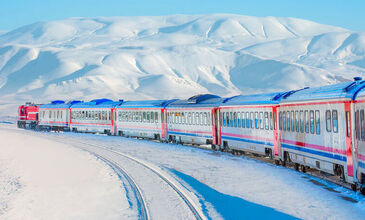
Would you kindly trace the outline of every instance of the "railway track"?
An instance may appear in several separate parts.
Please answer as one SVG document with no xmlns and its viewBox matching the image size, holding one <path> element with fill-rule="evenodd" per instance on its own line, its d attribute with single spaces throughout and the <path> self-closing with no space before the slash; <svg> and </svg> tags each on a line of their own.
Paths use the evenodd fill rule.
<svg viewBox="0 0 365 220">
<path fill-rule="evenodd" d="M 139 201 L 140 219 L 149 219 L 149 213 L 141 192 L 139 188 L 135 183 L 135 182 L 125 170 L 116 163 L 116 162 L 90 150 L 86 147 L 92 147 L 106 151 L 125 158 L 138 164 L 151 171 L 170 187 L 183 201 L 197 220 L 203 220 L 207 219 L 200 209 L 185 191 L 180 185 L 169 178 L 167 174 L 158 167 L 154 165 L 148 163 L 126 154 L 111 149 L 86 142 L 81 141 L 78 139 L 71 137 L 67 137 L 73 140 L 68 143 L 73 146 L 86 151 L 107 163 L 119 176 L 124 176 L 132 187 L 136 193 Z M 58 140 L 64 143 L 65 139 L 55 136 Z"/>
</svg>

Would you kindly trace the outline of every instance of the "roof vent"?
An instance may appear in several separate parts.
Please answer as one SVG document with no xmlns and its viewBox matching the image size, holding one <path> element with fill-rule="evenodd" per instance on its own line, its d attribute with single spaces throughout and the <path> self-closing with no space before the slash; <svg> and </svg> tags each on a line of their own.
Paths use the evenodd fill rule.
<svg viewBox="0 0 365 220">
<path fill-rule="evenodd" d="M 50 103 L 52 104 L 63 104 L 66 102 L 62 100 L 55 100 Z"/>
<path fill-rule="evenodd" d="M 362 80 L 362 77 L 354 77 L 354 79 L 353 77 L 354 81 L 358 81 Z"/>
<path fill-rule="evenodd" d="M 192 104 L 196 104 L 208 99 L 216 98 L 220 98 L 220 96 L 218 96 L 210 94 L 200 94 L 189 98 L 187 101 L 188 103 Z"/>
<path fill-rule="evenodd" d="M 95 102 L 96 105 L 98 105 L 105 102 L 112 102 L 112 100 L 108 99 L 104 99 L 106 98 L 102 99 L 95 99 L 90 102 Z"/>
</svg>

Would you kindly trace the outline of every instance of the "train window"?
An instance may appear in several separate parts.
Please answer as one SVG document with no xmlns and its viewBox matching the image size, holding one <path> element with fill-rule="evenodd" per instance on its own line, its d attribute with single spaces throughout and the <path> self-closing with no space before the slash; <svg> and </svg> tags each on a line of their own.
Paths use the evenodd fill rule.
<svg viewBox="0 0 365 220">
<path fill-rule="evenodd" d="M 233 123 L 234 127 L 237 127 L 237 114 L 235 111 L 233 114 Z"/>
<path fill-rule="evenodd" d="M 268 118 L 269 122 L 270 130 L 273 130 L 273 115 L 271 111 L 269 114 L 269 120 Z"/>
<path fill-rule="evenodd" d="M 226 121 L 225 112 L 223 112 L 222 114 L 221 112 L 222 118 L 222 123 L 225 128 L 226 126 Z"/>
<path fill-rule="evenodd" d="M 295 124 L 296 132 L 299 132 L 299 116 L 298 111 L 295 111 Z"/>
<path fill-rule="evenodd" d="M 207 125 L 212 125 L 211 120 L 211 115 L 209 111 L 207 114 Z"/>
<path fill-rule="evenodd" d="M 364 141 L 365 141 L 365 121 L 364 114 L 364 110 L 360 110 L 360 118 L 361 134 L 361 140 Z"/>
<path fill-rule="evenodd" d="M 316 128 L 316 134 L 320 134 L 320 112 L 321 111 L 317 110 L 315 112 Z"/>
<path fill-rule="evenodd" d="M 143 112 L 143 122 L 146 122 L 146 112 Z M 171 122 L 174 123 L 173 117 L 172 118 Z M 171 115 L 173 116 L 173 114 Z"/>
<path fill-rule="evenodd" d="M 282 113 L 282 130 L 285 131 L 286 129 L 286 113 L 284 110 Z"/>
<path fill-rule="evenodd" d="M 277 114 L 275 111 L 273 114 L 273 127 L 276 131 L 277 127 Z"/>
<path fill-rule="evenodd" d="M 264 113 L 262 112 L 260 112 L 260 122 L 259 120 L 260 124 L 260 128 L 263 129 L 264 129 Z"/>
<path fill-rule="evenodd" d="M 206 112 L 204 112 L 204 125 L 208 125 L 208 117 Z"/>
<path fill-rule="evenodd" d="M 290 131 L 291 119 L 290 115 L 290 111 L 287 111 L 286 115 L 287 113 L 287 131 Z"/>
<path fill-rule="evenodd" d="M 351 135 L 350 116 L 350 112 L 348 111 L 346 111 L 346 133 L 347 137 L 350 137 Z M 362 137 L 364 136 L 363 133 L 365 133 L 365 132 L 362 131 L 365 130 L 365 125 L 361 119 L 364 118 L 364 114 L 363 112 L 365 111 L 361 110 L 360 113 L 360 120 L 361 124 L 360 122 L 361 128 L 361 139 L 364 140 L 365 140 L 365 138 Z"/>
<path fill-rule="evenodd" d="M 203 114 L 204 113 L 200 112 L 199 117 L 200 125 L 203 125 Z"/>
<path fill-rule="evenodd" d="M 265 112 L 264 115 L 265 121 L 264 119 L 265 123 L 265 129 L 268 130 L 269 130 L 269 121 L 268 112 Z M 272 115 L 271 116 L 272 118 Z"/>
<path fill-rule="evenodd" d="M 259 128 L 259 124 L 257 123 L 259 123 L 258 118 L 258 112 L 255 112 L 255 128 L 258 129 Z"/>
<path fill-rule="evenodd" d="M 241 114 L 239 111 L 237 114 L 237 127 L 241 127 Z"/>
<path fill-rule="evenodd" d="M 200 123 L 199 112 L 196 112 L 195 115 L 195 125 L 199 125 Z"/>
<path fill-rule="evenodd" d="M 333 110 L 332 113 L 332 122 L 333 132 L 336 133 L 338 132 L 338 117 L 337 110 Z"/>
<path fill-rule="evenodd" d="M 314 134 L 315 123 L 314 120 L 314 111 L 312 110 L 310 110 L 310 133 Z"/>
<path fill-rule="evenodd" d="M 282 130 L 282 113 L 280 110 L 279 115 L 279 129 Z"/>
<path fill-rule="evenodd" d="M 147 120 L 146 122 L 149 123 L 150 121 L 150 112 L 145 113 L 147 114 L 147 118 L 146 116 Z"/>
<path fill-rule="evenodd" d="M 304 113 L 305 119 L 305 132 L 308 133 L 309 133 L 309 116 L 308 111 L 307 109 Z"/>
<path fill-rule="evenodd" d="M 155 123 L 158 123 L 159 120 L 158 113 L 159 112 L 155 112 Z"/>
<path fill-rule="evenodd" d="M 300 120 L 300 132 L 303 133 L 304 131 L 304 114 L 303 110 L 300 110 L 299 114 Z"/>
<path fill-rule="evenodd" d="M 229 126 L 232 127 L 233 127 L 233 113 L 231 112 L 229 112 Z"/>
<path fill-rule="evenodd" d="M 291 131 L 294 132 L 295 132 L 295 118 L 294 111 L 291 111 L 291 118 L 290 116 L 291 124 Z"/>
<path fill-rule="evenodd" d="M 246 128 L 249 128 L 251 126 L 249 125 L 250 121 L 249 112 L 246 112 Z"/>
<path fill-rule="evenodd" d="M 331 112 L 330 110 L 326 110 L 326 128 L 327 132 L 331 132 L 332 125 L 331 120 Z"/>
<path fill-rule="evenodd" d="M 245 128 L 245 123 L 246 121 L 245 116 L 245 112 L 243 112 L 241 113 L 242 117 L 241 120 L 242 118 L 242 128 Z"/>
<path fill-rule="evenodd" d="M 253 112 L 250 112 L 250 121 L 249 119 L 250 123 L 250 128 L 253 128 Z"/>
<path fill-rule="evenodd" d="M 194 112 L 190 113 L 192 114 L 191 119 L 191 125 L 195 125 L 195 113 Z"/>
<path fill-rule="evenodd" d="M 59 119 L 59 111 L 57 111 L 57 119 Z"/>
<path fill-rule="evenodd" d="M 150 122 L 153 123 L 154 123 L 154 119 L 155 121 L 154 117 L 154 113 L 152 112 L 150 112 Z"/>
</svg>

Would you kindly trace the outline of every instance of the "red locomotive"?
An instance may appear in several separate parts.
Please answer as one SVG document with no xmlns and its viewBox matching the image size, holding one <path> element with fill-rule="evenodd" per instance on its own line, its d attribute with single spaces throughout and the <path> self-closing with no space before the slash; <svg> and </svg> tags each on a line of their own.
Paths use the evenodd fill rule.
<svg viewBox="0 0 365 220">
<path fill-rule="evenodd" d="M 24 105 L 19 106 L 18 111 L 18 120 L 17 124 L 19 128 L 32 128 L 32 129 L 36 128 L 36 127 L 38 123 L 38 114 L 39 106 L 41 106 L 37 104 L 27 103 Z"/>
</svg>

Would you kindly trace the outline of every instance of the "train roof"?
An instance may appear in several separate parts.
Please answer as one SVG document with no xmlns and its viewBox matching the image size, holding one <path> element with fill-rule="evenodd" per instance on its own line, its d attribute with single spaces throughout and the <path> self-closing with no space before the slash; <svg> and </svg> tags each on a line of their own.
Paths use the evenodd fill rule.
<svg viewBox="0 0 365 220">
<path fill-rule="evenodd" d="M 352 100 L 356 99 L 356 97 L 361 90 L 365 87 L 365 80 L 363 80 L 359 77 L 355 77 L 353 81 L 335 84 L 326 86 L 311 88 L 304 89 L 293 94 L 289 96 L 283 98 L 281 102 L 286 102 L 307 101 L 311 101 L 329 99 L 338 99 L 347 98 Z"/>
<path fill-rule="evenodd" d="M 103 99 L 95 99 L 89 102 L 85 102 L 77 103 L 72 105 L 71 108 L 112 108 L 123 103 L 123 100 L 115 101 L 109 99 L 105 99 L 105 98 Z"/>
<path fill-rule="evenodd" d="M 176 101 L 179 99 L 174 99 L 170 100 L 152 100 L 134 101 L 126 101 L 116 107 L 117 108 L 164 108 L 171 103 Z"/>
<path fill-rule="evenodd" d="M 44 104 L 39 107 L 40 108 L 51 108 L 56 109 L 54 108 L 58 109 L 57 108 L 59 109 L 68 108 L 74 104 L 83 102 L 81 101 L 75 101 L 77 100 L 71 101 L 67 103 L 65 101 L 61 100 L 53 100 L 55 101 L 50 101 L 52 102 L 48 104 Z"/>
<path fill-rule="evenodd" d="M 243 105 L 255 105 L 274 104 L 278 104 L 283 96 L 288 95 L 293 91 L 289 91 L 291 92 L 270 93 L 261 94 L 245 95 L 240 95 L 231 97 L 224 99 L 221 105 L 222 106 Z"/>
<path fill-rule="evenodd" d="M 199 107 L 218 107 L 221 103 L 223 100 L 220 96 L 209 94 L 201 94 L 188 98 L 190 99 L 182 100 L 178 100 L 168 104 L 167 108 L 180 108 Z"/>
</svg>

